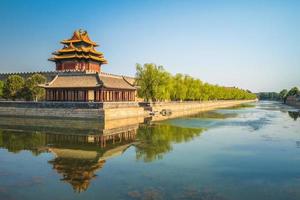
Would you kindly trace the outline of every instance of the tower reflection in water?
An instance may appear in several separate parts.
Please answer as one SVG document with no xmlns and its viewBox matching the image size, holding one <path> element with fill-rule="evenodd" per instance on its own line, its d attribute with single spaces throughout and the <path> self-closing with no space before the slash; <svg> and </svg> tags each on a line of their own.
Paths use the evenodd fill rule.
<svg viewBox="0 0 300 200">
<path fill-rule="evenodd" d="M 48 150 L 54 154 L 55 158 L 49 162 L 58 173 L 62 175 L 62 180 L 70 183 L 75 191 L 80 192 L 87 190 L 92 179 L 96 177 L 95 172 L 103 167 L 106 160 L 112 157 L 120 155 L 129 147 L 134 143 L 137 131 L 137 126 L 133 126 L 123 130 L 124 131 L 109 134 L 80 136 L 78 135 L 69 135 L 47 134 L 47 143 L 50 144 Z"/>
<path fill-rule="evenodd" d="M 44 152 L 50 152 L 56 157 L 48 162 L 57 173 L 61 175 L 61 180 L 71 185 L 76 192 L 82 192 L 87 190 L 91 181 L 97 176 L 97 172 L 104 166 L 106 161 L 113 157 L 121 155 L 131 146 L 135 146 L 136 155 L 136 159 L 146 162 L 152 162 L 153 160 L 162 159 L 163 155 L 172 150 L 172 143 L 187 142 L 200 135 L 203 129 L 197 128 L 184 128 L 166 124 L 144 124 L 144 118 L 135 118 L 113 121 L 98 122 L 100 120 L 73 120 L 51 119 L 40 119 L 0 117 L 0 147 L 4 148 L 11 152 L 17 153 L 23 150 L 31 151 L 34 156 Z"/>
<path fill-rule="evenodd" d="M 0 117 L 0 146 L 11 152 L 17 153 L 23 150 L 29 150 L 35 155 L 45 152 L 50 152 L 54 154 L 55 158 L 49 161 L 55 171 L 63 176 L 61 180 L 72 185 L 75 192 L 82 192 L 87 190 L 92 179 L 96 177 L 96 171 L 101 169 L 105 163 L 107 159 L 120 155 L 135 142 L 138 126 L 144 120 L 139 118 L 105 122 L 94 121 L 76 120 L 44 119 L 12 118 Z"/>
</svg>

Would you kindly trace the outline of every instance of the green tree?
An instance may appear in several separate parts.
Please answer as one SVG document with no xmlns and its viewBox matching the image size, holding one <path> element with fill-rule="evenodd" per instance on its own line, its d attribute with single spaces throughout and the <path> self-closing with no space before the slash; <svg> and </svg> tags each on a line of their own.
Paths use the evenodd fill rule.
<svg viewBox="0 0 300 200">
<path fill-rule="evenodd" d="M 0 98 L 3 97 L 4 82 L 2 81 L 0 81 Z"/>
<path fill-rule="evenodd" d="M 300 91 L 299 91 L 298 87 L 294 87 L 292 88 L 288 91 L 287 96 L 289 96 L 300 95 Z"/>
<path fill-rule="evenodd" d="M 46 82 L 46 78 L 43 75 L 39 74 L 34 74 L 25 81 L 25 86 L 23 92 L 23 94 L 26 100 L 32 100 L 37 101 L 43 99 L 45 95 L 45 90 L 38 85 L 43 84 Z"/>
<path fill-rule="evenodd" d="M 165 100 L 170 99 L 170 93 L 172 81 L 171 76 L 169 73 L 164 70 L 162 66 L 158 66 L 154 64 L 144 64 L 142 67 L 139 63 L 136 66 L 137 73 L 136 71 L 136 80 L 137 84 L 139 87 L 138 92 L 139 96 L 143 98 L 147 101 L 152 100 L 150 101 Z"/>
<path fill-rule="evenodd" d="M 12 75 L 8 77 L 4 85 L 3 91 L 3 95 L 6 99 L 10 99 L 15 100 L 17 98 L 21 98 L 22 96 L 22 92 L 24 85 L 24 80 L 21 76 L 17 75 Z"/>
<path fill-rule="evenodd" d="M 184 83 L 187 88 L 186 96 L 186 100 L 199 100 L 200 98 L 200 90 L 202 83 L 199 79 L 195 79 L 192 77 L 188 75 L 187 74 L 184 78 Z"/>
<path fill-rule="evenodd" d="M 204 83 L 200 80 L 192 77 L 188 75 L 177 74 L 173 77 L 171 74 L 164 70 L 162 66 L 157 66 L 154 64 L 144 64 L 143 66 L 137 63 L 136 81 L 138 86 L 140 87 L 138 91 L 138 95 L 143 98 L 147 101 L 151 100 L 154 101 L 161 100 L 159 101 L 168 100 L 222 100 L 255 99 L 257 96 L 249 91 L 233 87 L 226 87 Z"/>
<path fill-rule="evenodd" d="M 279 96 L 282 101 L 286 102 L 287 94 L 288 94 L 288 90 L 286 89 L 284 89 L 280 91 Z"/>
<path fill-rule="evenodd" d="M 184 100 L 186 97 L 187 90 L 187 86 L 184 83 L 184 76 L 181 74 L 176 74 L 173 78 L 173 87 L 171 91 L 171 99 L 174 100 Z"/>
<path fill-rule="evenodd" d="M 156 66 L 150 64 L 146 64 L 143 66 L 142 66 L 139 64 L 137 64 L 136 67 L 136 80 L 137 84 L 139 87 L 138 91 L 138 95 L 148 101 L 153 98 L 154 94 L 155 80 L 157 76 L 157 73 Z"/>
<path fill-rule="evenodd" d="M 258 92 L 259 99 L 262 100 L 270 100 L 277 101 L 281 99 L 280 94 L 275 92 L 260 92 L 259 94 Z"/>
<path fill-rule="evenodd" d="M 210 99 L 210 92 L 211 94 L 210 85 L 208 83 L 204 83 L 200 89 L 200 100 L 202 100 L 206 101 Z"/>
</svg>

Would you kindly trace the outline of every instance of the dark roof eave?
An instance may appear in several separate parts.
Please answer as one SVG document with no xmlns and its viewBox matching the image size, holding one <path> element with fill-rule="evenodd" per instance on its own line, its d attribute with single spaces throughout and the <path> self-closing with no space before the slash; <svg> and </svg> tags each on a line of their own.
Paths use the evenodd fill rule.
<svg viewBox="0 0 300 200">
<path fill-rule="evenodd" d="M 85 88 L 101 88 L 101 86 L 87 86 L 73 87 L 58 87 L 44 86 L 39 86 L 47 89 L 70 89 Z"/>
<path fill-rule="evenodd" d="M 136 90 L 136 88 L 116 88 L 103 86 L 103 88 L 108 89 L 112 89 L 125 90 Z"/>
</svg>

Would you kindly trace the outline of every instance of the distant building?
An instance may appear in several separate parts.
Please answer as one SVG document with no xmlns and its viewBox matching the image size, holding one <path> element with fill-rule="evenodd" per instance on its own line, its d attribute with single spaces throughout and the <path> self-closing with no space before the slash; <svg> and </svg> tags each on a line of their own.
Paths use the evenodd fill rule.
<svg viewBox="0 0 300 200">
<path fill-rule="evenodd" d="M 298 108 L 300 108 L 300 95 L 296 95 L 292 96 L 288 96 L 286 100 L 286 104 L 297 107 Z"/>
<path fill-rule="evenodd" d="M 292 95 L 294 96 L 289 96 L 287 97 L 287 101 L 292 102 L 300 102 L 300 95 Z"/>
<path fill-rule="evenodd" d="M 102 72 L 101 67 L 103 64 L 107 64 L 107 60 L 104 57 L 103 53 L 98 51 L 95 49 L 98 45 L 90 39 L 87 32 L 82 30 L 78 30 L 73 33 L 73 36 L 69 39 L 61 41 L 63 48 L 53 53 L 53 56 L 48 60 L 55 62 L 56 66 L 56 71 L 50 72 L 36 72 L 45 76 L 48 82 L 40 87 L 45 88 L 46 92 L 45 101 L 92 101 L 96 102 L 117 101 L 136 101 L 136 88 L 134 84 L 135 80 L 131 77 L 110 74 Z M 0 74 L 0 80 L 5 80 L 10 75 L 16 74 L 26 78 L 35 73 L 9 73 L 5 74 Z"/>
</svg>

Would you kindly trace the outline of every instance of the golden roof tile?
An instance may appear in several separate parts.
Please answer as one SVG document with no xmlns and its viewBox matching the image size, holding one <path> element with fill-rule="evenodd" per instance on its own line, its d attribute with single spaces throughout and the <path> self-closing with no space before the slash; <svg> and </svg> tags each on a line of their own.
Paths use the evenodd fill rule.
<svg viewBox="0 0 300 200">
<path fill-rule="evenodd" d="M 79 55 L 75 53 L 76 54 L 64 55 L 55 55 L 51 58 L 48 60 L 52 61 L 68 59 L 74 59 L 72 58 L 81 59 L 88 59 L 100 62 L 103 64 L 107 64 L 107 60 L 105 58 L 97 56 L 87 55 Z"/>
<path fill-rule="evenodd" d="M 72 37 L 68 40 L 64 40 L 62 43 L 66 45 L 61 49 L 53 53 L 53 57 L 48 60 L 53 61 L 54 61 L 66 59 L 85 59 L 89 60 L 89 59 L 94 61 L 99 62 L 102 64 L 107 64 L 107 60 L 105 59 L 103 53 L 98 51 L 93 47 L 97 46 L 96 43 L 92 42 L 89 37 L 87 32 L 82 30 L 78 30 L 74 32 Z M 86 43 L 85 45 L 81 43 L 77 44 L 75 43 L 80 42 Z"/>
<path fill-rule="evenodd" d="M 97 43 L 96 43 L 92 41 L 91 40 L 88 35 L 87 31 L 80 30 L 76 30 L 73 34 L 73 35 L 70 39 L 61 41 L 61 43 L 66 44 L 82 42 L 84 42 L 91 45 L 96 46 L 98 46 Z"/>
<path fill-rule="evenodd" d="M 110 89 L 126 89 L 135 90 L 136 88 L 128 83 L 122 76 L 116 76 L 108 75 L 101 73 L 100 72 L 99 77 L 100 81 L 102 82 L 104 87 Z"/>
<path fill-rule="evenodd" d="M 100 83 L 98 78 L 94 75 L 65 75 L 67 76 L 62 75 L 58 75 L 55 80 L 51 81 L 49 84 L 45 84 L 44 87 L 49 88 L 93 88 L 101 86 L 101 83 Z"/>
<path fill-rule="evenodd" d="M 66 75 L 59 75 L 55 77 L 55 79 L 47 84 L 41 85 L 42 87 L 49 88 L 88 88 L 103 87 L 109 89 L 118 89 L 135 90 L 136 88 L 125 80 L 123 76 L 109 75 L 110 74 L 100 73 L 101 74 L 95 73 L 97 74 L 88 74 Z"/>
</svg>

